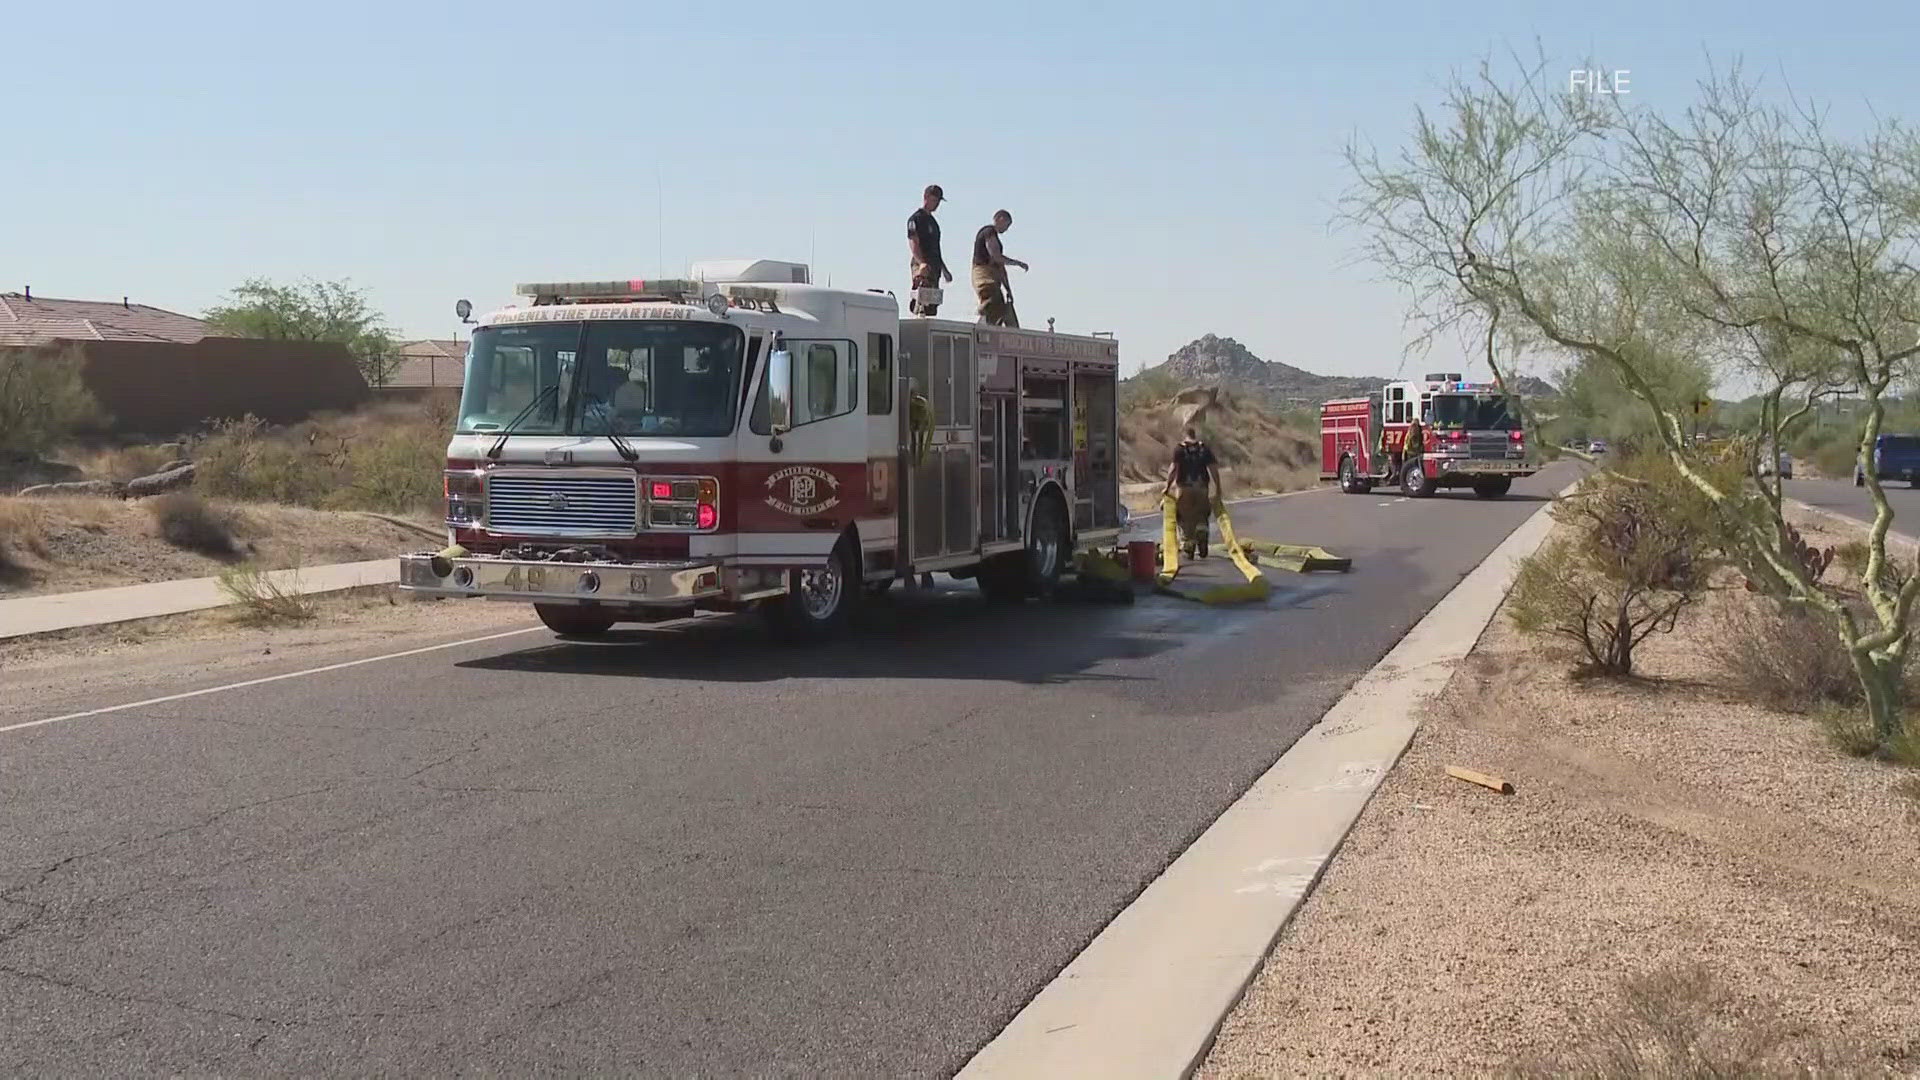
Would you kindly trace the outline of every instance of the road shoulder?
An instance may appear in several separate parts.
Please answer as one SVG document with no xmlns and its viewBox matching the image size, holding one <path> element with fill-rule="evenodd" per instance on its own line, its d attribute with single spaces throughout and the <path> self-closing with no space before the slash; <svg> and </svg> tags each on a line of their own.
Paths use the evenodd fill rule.
<svg viewBox="0 0 1920 1080">
<path fill-rule="evenodd" d="M 1910 958 L 1920 937 L 1920 889 L 1911 872 L 1920 842 L 1920 796 L 1910 793 L 1911 773 L 1841 755 L 1811 718 L 1763 708 L 1711 658 L 1737 610 L 1755 601 L 1738 588 L 1706 597 L 1674 633 L 1648 639 L 1634 683 L 1575 682 L 1567 663 L 1497 618 L 1422 722 L 1419 733 L 1225 1025 L 1200 1074 L 1205 1077 L 1533 1072 L 1543 1075 L 1672 1075 L 1662 1063 L 1715 1061 L 1715 1075 L 1784 1075 L 1824 1067 L 1842 1075 L 1910 1074 L 1920 1063 L 1911 1017 L 1920 977 Z M 1448 776 L 1449 765 L 1498 774 L 1518 789 L 1506 797 Z"/>
</svg>

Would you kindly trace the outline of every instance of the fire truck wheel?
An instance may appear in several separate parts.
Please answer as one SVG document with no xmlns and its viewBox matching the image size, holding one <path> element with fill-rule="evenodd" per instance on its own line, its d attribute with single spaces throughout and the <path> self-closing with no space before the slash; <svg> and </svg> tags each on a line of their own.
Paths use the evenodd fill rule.
<svg viewBox="0 0 1920 1080">
<path fill-rule="evenodd" d="M 1424 498 L 1432 495 L 1436 489 L 1434 481 L 1425 474 L 1422 461 L 1411 461 L 1406 463 L 1401 475 L 1401 484 L 1404 495 L 1411 498 Z"/>
<path fill-rule="evenodd" d="M 1354 457 L 1346 456 L 1341 459 L 1338 473 L 1341 492 L 1349 494 L 1367 494 L 1371 489 L 1371 482 L 1360 476 Z"/>
<path fill-rule="evenodd" d="M 1504 497 L 1509 491 L 1511 487 L 1511 477 L 1499 477 L 1478 481 L 1473 485 L 1473 489 L 1478 497 L 1485 499 L 1494 499 Z"/>
<path fill-rule="evenodd" d="M 557 634 L 564 637 L 592 637 L 605 634 L 617 621 L 612 614 L 603 610 L 581 606 L 535 604 L 535 612 L 544 625 Z"/>
<path fill-rule="evenodd" d="M 1069 554 L 1071 544 L 1063 505 L 1057 495 L 1044 495 L 1035 511 L 1024 551 L 995 557 L 981 563 L 976 577 L 988 599 L 1011 601 L 1050 596 L 1056 588 Z"/>
<path fill-rule="evenodd" d="M 785 639 L 797 642 L 822 641 L 835 635 L 845 622 L 863 589 L 855 573 L 851 544 L 843 536 L 830 555 L 826 566 L 816 570 L 791 571 L 787 593 L 768 602 L 764 609 L 776 634 Z"/>
</svg>

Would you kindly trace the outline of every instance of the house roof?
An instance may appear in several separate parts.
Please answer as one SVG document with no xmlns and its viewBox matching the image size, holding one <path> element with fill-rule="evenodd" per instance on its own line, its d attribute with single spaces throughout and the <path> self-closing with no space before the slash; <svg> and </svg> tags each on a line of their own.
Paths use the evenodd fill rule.
<svg viewBox="0 0 1920 1080">
<path fill-rule="evenodd" d="M 440 387 L 460 388 L 463 382 L 464 363 L 467 349 L 466 342 L 428 339 L 406 342 L 400 346 L 400 361 L 382 385 L 389 388 Z"/>
<path fill-rule="evenodd" d="M 158 341 L 191 344 L 208 336 L 211 330 L 203 320 L 143 304 L 51 298 L 0 292 L 0 347 L 43 345 L 62 340 L 91 341 Z"/>
</svg>

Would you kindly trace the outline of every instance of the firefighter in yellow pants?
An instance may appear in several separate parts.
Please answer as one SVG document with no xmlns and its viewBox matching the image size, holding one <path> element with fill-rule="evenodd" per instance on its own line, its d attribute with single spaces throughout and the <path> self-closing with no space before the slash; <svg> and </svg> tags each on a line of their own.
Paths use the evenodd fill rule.
<svg viewBox="0 0 1920 1080">
<path fill-rule="evenodd" d="M 1175 449 L 1163 493 L 1175 498 L 1175 514 L 1182 556 L 1188 558 L 1205 558 L 1208 554 L 1208 532 L 1214 496 L 1222 491 L 1215 457 L 1194 426 L 1187 426 L 1183 440 Z"/>
</svg>

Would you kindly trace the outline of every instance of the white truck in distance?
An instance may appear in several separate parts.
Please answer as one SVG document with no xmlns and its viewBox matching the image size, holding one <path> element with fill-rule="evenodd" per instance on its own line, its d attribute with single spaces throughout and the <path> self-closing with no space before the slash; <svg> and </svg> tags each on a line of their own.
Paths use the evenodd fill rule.
<svg viewBox="0 0 1920 1080">
<path fill-rule="evenodd" d="M 937 319 L 902 319 L 892 294 L 815 287 L 801 264 L 761 261 L 698 265 L 689 280 L 552 283 L 519 286 L 532 303 L 484 316 L 472 336 L 458 417 L 444 466 L 448 549 L 401 558 L 401 588 L 437 595 L 527 602 L 560 635 L 596 635 L 623 621 L 654 622 L 708 610 L 760 609 L 791 637 L 822 637 L 839 627 L 862 595 L 929 571 L 975 577 L 990 597 L 1013 598 L 1050 592 L 1077 545 L 1112 541 L 1122 525 L 1117 452 L 1117 344 L 1112 338 L 1010 329 Z"/>
</svg>

